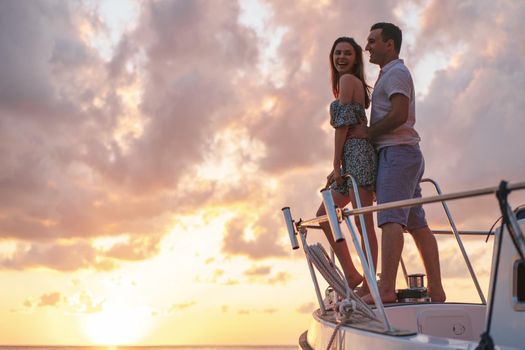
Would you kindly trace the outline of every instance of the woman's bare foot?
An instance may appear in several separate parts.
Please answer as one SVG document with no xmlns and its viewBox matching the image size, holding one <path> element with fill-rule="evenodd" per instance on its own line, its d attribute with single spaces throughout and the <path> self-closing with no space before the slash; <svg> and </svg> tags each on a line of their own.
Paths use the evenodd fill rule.
<svg viewBox="0 0 525 350">
<path fill-rule="evenodd" d="M 360 297 L 362 297 L 370 293 L 368 286 L 365 282 L 363 285 L 354 289 L 354 294 L 355 294 Z"/>
<path fill-rule="evenodd" d="M 357 275 L 350 278 L 347 277 L 347 281 L 350 289 L 353 290 L 360 284 L 363 282 L 363 276 L 362 276 L 358 274 Z"/>
</svg>

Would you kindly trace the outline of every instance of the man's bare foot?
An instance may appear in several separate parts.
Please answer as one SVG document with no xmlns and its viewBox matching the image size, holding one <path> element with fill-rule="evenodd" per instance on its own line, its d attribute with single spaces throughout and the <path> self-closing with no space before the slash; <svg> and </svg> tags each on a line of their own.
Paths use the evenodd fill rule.
<svg viewBox="0 0 525 350">
<path fill-rule="evenodd" d="M 434 289 L 428 288 L 428 293 L 430 297 L 432 302 L 442 303 L 445 302 L 446 298 L 446 295 L 443 289 L 444 288 Z"/>
<path fill-rule="evenodd" d="M 380 289 L 379 291 L 380 297 L 383 303 L 383 304 L 390 303 L 394 303 L 397 301 L 397 297 L 395 293 L 396 292 L 387 292 L 383 291 Z M 374 305 L 375 303 L 373 298 L 371 294 L 368 294 L 361 298 L 364 302 L 370 305 Z"/>
</svg>

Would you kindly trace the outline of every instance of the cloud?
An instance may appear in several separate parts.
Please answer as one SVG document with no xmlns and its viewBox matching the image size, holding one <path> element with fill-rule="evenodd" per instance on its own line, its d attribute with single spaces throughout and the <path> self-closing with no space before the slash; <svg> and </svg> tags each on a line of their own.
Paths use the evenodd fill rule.
<svg viewBox="0 0 525 350">
<path fill-rule="evenodd" d="M 519 116 L 525 107 L 523 99 L 517 98 L 516 92 L 525 86 L 525 63 L 521 58 L 525 48 L 516 47 L 516 38 L 519 34 L 525 9 L 525 5 L 518 2 L 501 3 L 488 9 L 489 2 L 463 3 L 432 1 L 422 14 L 423 29 L 419 34 L 415 48 L 415 52 L 442 52 L 450 57 L 448 65 L 435 73 L 427 94 L 418 104 L 418 128 L 422 136 L 427 162 L 427 174 L 438 179 L 448 188 L 455 190 L 498 185 L 499 180 L 521 181 L 520 175 L 525 174 L 525 163 L 521 161 L 520 131 L 525 127 L 525 121 Z M 496 206 L 480 205 L 461 208 L 477 219 L 478 224 L 489 225 L 496 217 L 486 214 L 497 211 Z M 515 198 L 519 201 L 525 200 L 525 196 L 519 192 Z M 465 31 L 464 23 L 468 23 L 469 30 Z M 510 55 L 505 52 L 515 52 Z"/>
<path fill-rule="evenodd" d="M 168 307 L 155 310 L 152 310 L 151 315 L 154 317 L 176 315 L 182 311 L 192 308 L 197 304 L 196 301 L 192 300 L 188 301 L 179 303 L 175 303 Z"/>
<path fill-rule="evenodd" d="M 3 199 L 0 205 L 0 234 L 5 237 L 27 240 L 40 240 L 75 237 L 100 236 L 122 230 L 127 226 L 136 227 L 142 233 L 147 225 L 142 214 L 129 221 L 132 211 L 143 213 L 147 205 L 142 205 L 130 194 L 111 187 L 110 180 L 97 170 L 99 158 L 111 158 L 113 153 L 120 151 L 113 134 L 122 116 L 122 98 L 115 93 L 120 87 L 107 78 L 105 65 L 96 50 L 90 46 L 83 30 L 93 30 L 94 16 L 80 5 L 48 2 L 2 4 L 2 16 L 11 18 L 2 19 L 2 30 L 11 34 L 0 41 L 1 50 L 12 55 L 14 59 L 3 60 L 0 71 L 10 75 L 1 81 L 0 97 L 5 99 L 0 109 L 2 168 L 0 191 Z M 96 150 L 98 158 L 89 156 Z"/>
<path fill-rule="evenodd" d="M 178 216 L 209 208 L 222 208 L 234 217 L 225 227 L 222 254 L 242 255 L 254 260 L 287 256 L 286 235 L 279 208 L 291 205 L 294 215 L 313 216 L 321 199 L 317 192 L 330 168 L 333 132 L 327 124 L 327 107 L 331 99 L 327 55 L 334 38 L 348 34 L 363 44 L 371 24 L 383 20 L 399 23 L 406 31 L 403 53 L 412 72 L 423 72 L 433 56 L 446 57 L 446 64 L 431 68 L 433 74 L 417 106 L 417 128 L 422 137 L 428 175 L 437 179 L 446 191 L 496 184 L 502 177 L 516 182 L 525 171 L 519 150 L 524 120 L 518 116 L 525 106 L 515 93 L 525 86 L 524 45 L 515 41 L 520 37 L 525 5 L 518 3 L 458 3 L 450 1 L 412 2 L 334 1 L 330 3 L 263 1 L 268 11 L 262 30 L 240 19 L 241 7 L 232 1 L 148 2 L 141 5 L 136 25 L 117 40 L 108 59 L 99 52 L 95 39 L 108 30 L 100 16 L 83 4 L 63 2 L 5 2 L 0 5 L 0 30 L 7 35 L 0 38 L 0 235 L 22 244 L 12 255 L 0 258 L 2 268 L 21 269 L 42 266 L 64 271 L 92 268 L 102 270 L 115 269 L 121 262 L 146 260 L 158 254 L 164 237 Z M 474 219 L 459 218 L 459 223 L 486 224 L 498 207 L 486 204 L 465 209 Z M 93 246 L 92 238 L 127 235 L 130 239 L 104 251 Z M 403 11 L 415 5 L 422 17 L 415 25 Z M 368 65 L 366 73 L 375 74 L 378 68 Z"/>
<path fill-rule="evenodd" d="M 58 292 L 51 292 L 53 293 L 44 294 L 40 296 L 40 299 L 38 305 L 39 307 L 48 306 L 56 306 L 61 302 L 62 298 L 61 294 Z"/>
<path fill-rule="evenodd" d="M 197 304 L 196 303 L 195 301 L 190 301 L 188 302 L 174 304 L 169 308 L 170 312 L 174 312 L 187 309 Z"/>
<path fill-rule="evenodd" d="M 0 259 L 0 267 L 6 269 L 24 269 L 41 267 L 45 267 L 62 271 L 73 271 L 85 268 L 94 268 L 101 271 L 105 271 L 113 269 L 117 266 L 110 260 L 98 257 L 97 252 L 89 243 L 83 242 L 77 242 L 75 243 L 60 243 L 55 244 L 35 243 L 28 245 L 19 245 L 14 253 L 10 256 Z"/>
<path fill-rule="evenodd" d="M 17 310 L 12 310 L 12 312 L 30 312 L 35 311 L 34 308 L 50 307 L 68 314 L 85 314 L 96 313 L 102 311 L 104 303 L 104 300 L 94 299 L 90 292 L 84 291 L 68 296 L 60 292 L 55 291 L 53 292 L 44 293 L 35 299 L 31 298 L 26 299 L 23 304 L 23 309 Z"/>
<path fill-rule="evenodd" d="M 36 307 L 41 308 L 46 307 L 59 308 L 66 304 L 67 304 L 67 298 L 60 293 L 55 291 L 56 292 L 43 293 L 37 299 L 32 298 L 28 298 L 24 300 L 21 308 L 11 308 L 9 312 L 16 313 L 30 313 L 34 311 Z"/>
<path fill-rule="evenodd" d="M 272 284 L 280 283 L 284 284 L 289 281 L 292 277 L 289 273 L 285 272 L 280 272 L 275 275 L 268 280 L 268 283 L 274 285 Z"/>
<path fill-rule="evenodd" d="M 317 308 L 315 304 L 312 302 L 311 302 L 304 304 L 300 305 L 297 309 L 297 312 L 302 313 L 310 313 Z"/>
<path fill-rule="evenodd" d="M 249 315 L 255 313 L 273 314 L 279 310 L 272 308 L 259 309 L 253 308 L 248 309 L 244 308 L 240 308 L 242 309 L 237 310 L 237 314 L 240 315 Z"/>
<path fill-rule="evenodd" d="M 253 240 L 248 240 L 243 237 L 246 229 L 245 223 L 239 218 L 229 221 L 226 227 L 226 231 L 222 249 L 224 253 L 235 255 L 246 255 L 252 258 L 257 259 L 266 258 L 272 256 L 283 256 L 284 254 L 283 248 L 276 244 L 276 234 L 266 231 L 265 231 L 260 234 Z"/>
<path fill-rule="evenodd" d="M 278 311 L 278 309 L 274 308 L 265 308 L 267 309 L 261 310 L 265 313 L 272 314 Z"/>
<path fill-rule="evenodd" d="M 252 266 L 251 268 L 246 271 L 245 270 L 245 275 L 248 276 L 265 276 L 270 274 L 271 272 L 271 267 L 269 266 Z"/>
<path fill-rule="evenodd" d="M 209 190 L 177 191 L 203 161 L 215 161 L 206 157 L 214 134 L 228 131 L 232 122 L 245 114 L 246 106 L 241 87 L 248 88 L 246 76 L 258 59 L 259 51 L 254 30 L 238 23 L 239 6 L 231 2 L 209 4 L 197 1 L 188 3 L 170 2 L 150 2 L 142 6 L 136 29 L 125 33 L 115 48 L 111 59 L 106 61 L 90 41 L 106 28 L 97 15 L 80 4 L 54 3 L 3 4 L 2 31 L 12 33 L 13 39 L 0 41 L 0 49 L 9 59 L 2 60 L 3 77 L 0 92 L 2 103 L 0 110 L 0 150 L 2 154 L 0 181 L 0 236 L 17 240 L 44 240 L 52 248 L 32 247 L 31 258 L 18 251 L 15 260 L 4 260 L 3 267 L 22 268 L 39 264 L 61 269 L 56 263 L 50 265 L 45 252 L 61 247 L 60 239 L 99 237 L 125 234 L 148 238 L 130 238 L 130 245 L 118 244 L 104 255 L 120 260 L 144 260 L 158 253 L 158 245 L 172 224 L 173 212 L 191 210 L 200 205 L 199 198 L 209 198 L 215 188 L 207 185 Z M 67 270 L 96 264 L 98 252 L 87 243 L 78 243 L 82 258 L 68 257 Z M 253 82 L 254 90 L 260 90 L 259 83 Z M 214 201 L 222 201 L 221 194 Z"/>
<path fill-rule="evenodd" d="M 184 173 L 203 160 L 204 152 L 221 123 L 240 112 L 235 92 L 238 87 L 239 72 L 248 67 L 253 59 L 257 59 L 258 52 L 253 32 L 235 22 L 239 12 L 237 4 L 225 1 L 212 4 L 200 1 L 189 2 L 151 2 L 144 6 L 137 29 L 133 34 L 135 51 L 143 50 L 146 59 L 142 67 L 144 91 L 140 105 L 140 111 L 147 124 L 141 137 L 132 144 L 128 154 L 119 156 L 114 165 L 107 167 L 110 176 L 124 177 L 125 183 L 136 191 L 157 190 L 174 186 Z"/>
<path fill-rule="evenodd" d="M 101 312 L 104 308 L 105 300 L 103 299 L 93 297 L 91 293 L 87 291 L 83 291 L 67 298 L 67 308 L 68 312 L 75 314 L 89 314 Z"/>
<path fill-rule="evenodd" d="M 106 256 L 122 260 L 135 261 L 140 260 L 144 260 L 156 255 L 159 251 L 160 240 L 159 236 L 148 236 L 144 237 L 132 237 L 126 242 L 115 244 L 103 254 Z"/>
<path fill-rule="evenodd" d="M 240 281 L 236 279 L 231 278 L 227 280 L 224 283 L 224 284 L 230 286 L 237 285 L 241 282 Z"/>
<path fill-rule="evenodd" d="M 118 268 L 123 261 L 138 261 L 150 258 L 158 254 L 160 247 L 160 237 L 153 235 L 142 237 L 129 236 L 123 236 L 124 240 L 120 240 L 107 247 L 95 247 L 91 241 L 78 239 L 65 241 L 39 242 L 18 244 L 13 252 L 0 257 L 0 267 L 6 269 L 25 269 L 43 267 L 63 271 L 74 271 L 82 269 L 92 269 L 100 271 L 110 271 Z"/>
<path fill-rule="evenodd" d="M 285 283 L 293 277 L 289 273 L 283 272 L 279 272 L 272 274 L 272 266 L 255 266 L 255 265 L 250 268 L 244 272 L 244 275 L 253 282 L 257 281 L 263 283 L 270 284 L 268 285 L 273 285 L 277 283 Z"/>
</svg>

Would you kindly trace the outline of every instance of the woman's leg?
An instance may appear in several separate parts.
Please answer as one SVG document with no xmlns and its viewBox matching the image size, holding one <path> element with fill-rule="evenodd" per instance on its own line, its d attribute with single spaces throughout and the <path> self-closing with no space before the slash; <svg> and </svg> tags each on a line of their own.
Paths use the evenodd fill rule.
<svg viewBox="0 0 525 350">
<path fill-rule="evenodd" d="M 335 253 L 342 267 L 343 272 L 351 289 L 353 289 L 362 282 L 363 278 L 361 275 L 356 269 L 351 259 L 349 251 L 347 246 L 346 241 L 335 242 L 333 235 L 328 222 L 325 222 L 320 224 L 320 225 L 324 232 L 327 239 Z M 343 209 L 350 201 L 350 198 L 332 190 L 331 192 L 336 206 Z M 321 204 L 317 212 L 317 216 L 325 215 L 326 213 L 323 202 Z"/>
<path fill-rule="evenodd" d="M 373 217 L 373 213 L 363 214 L 371 254 L 373 261 L 374 270 L 377 271 L 378 247 L 377 237 L 375 231 L 375 226 Z M 373 203 L 374 193 L 362 187 L 358 187 L 359 195 L 362 207 L 371 206 Z M 361 246 L 367 260 L 368 261 L 365 244 L 363 237 L 363 233 L 359 217 L 358 215 L 353 218 L 361 236 Z M 358 291 L 358 295 L 362 296 L 369 293 L 368 285 L 365 280 L 362 288 Z M 351 191 L 350 196 L 353 208 L 357 208 L 357 202 L 353 191 Z"/>
</svg>

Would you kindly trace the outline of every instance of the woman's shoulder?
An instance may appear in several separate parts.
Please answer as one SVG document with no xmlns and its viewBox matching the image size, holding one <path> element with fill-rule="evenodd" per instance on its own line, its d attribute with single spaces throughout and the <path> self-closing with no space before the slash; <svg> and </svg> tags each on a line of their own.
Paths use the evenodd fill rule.
<svg viewBox="0 0 525 350">
<path fill-rule="evenodd" d="M 352 74 L 347 73 L 342 75 L 339 80 L 339 86 L 341 95 L 346 95 L 346 97 L 352 99 L 352 96 L 354 96 L 354 91 L 359 91 L 359 89 L 362 89 L 363 84 L 359 78 Z"/>
<path fill-rule="evenodd" d="M 343 84 L 350 86 L 362 86 L 362 83 L 360 79 L 354 75 L 349 73 L 345 74 L 344 74 L 340 77 L 339 81 L 340 87 Z"/>
<path fill-rule="evenodd" d="M 340 77 L 339 86 L 340 90 L 339 91 L 339 98 L 343 103 L 347 103 L 351 101 L 357 100 L 364 103 L 364 101 L 360 101 L 361 90 L 363 90 L 363 85 L 359 78 L 352 74 L 345 74 Z"/>
</svg>

